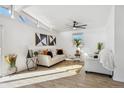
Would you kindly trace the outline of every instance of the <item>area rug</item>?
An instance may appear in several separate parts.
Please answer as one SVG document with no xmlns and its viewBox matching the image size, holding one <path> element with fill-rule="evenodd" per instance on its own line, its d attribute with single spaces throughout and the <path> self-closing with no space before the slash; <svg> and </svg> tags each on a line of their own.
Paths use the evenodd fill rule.
<svg viewBox="0 0 124 93">
<path fill-rule="evenodd" d="M 42 82 L 46 81 L 60 78 L 69 76 L 78 74 L 80 71 L 82 67 L 82 65 L 78 62 L 79 63 L 70 62 L 66 61 L 66 62 L 58 64 L 50 68 L 44 67 L 39 67 L 38 70 L 34 71 L 29 71 L 31 72 L 25 71 L 21 72 L 15 75 L 5 77 L 1 78 L 0 79 L 0 87 L 20 87 L 26 85 L 32 84 L 40 82 Z"/>
</svg>

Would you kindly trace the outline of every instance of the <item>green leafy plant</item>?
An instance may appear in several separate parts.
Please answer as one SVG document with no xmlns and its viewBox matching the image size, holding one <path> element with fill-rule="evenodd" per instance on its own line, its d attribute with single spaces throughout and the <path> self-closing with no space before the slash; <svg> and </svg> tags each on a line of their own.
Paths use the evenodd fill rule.
<svg viewBox="0 0 124 93">
<path fill-rule="evenodd" d="M 79 45 L 80 47 L 81 41 L 80 39 L 74 39 L 74 46 L 75 44 L 78 49 Z"/>
<path fill-rule="evenodd" d="M 98 52 L 96 53 L 100 54 L 99 53 L 104 47 L 103 43 L 102 42 L 98 42 L 97 44 L 97 48 Z"/>
<path fill-rule="evenodd" d="M 36 50 L 34 53 L 35 56 L 38 56 L 38 52 Z"/>
<path fill-rule="evenodd" d="M 17 55 L 13 54 L 12 54 L 5 56 L 5 61 L 9 64 L 11 68 L 14 67 L 16 67 L 16 63 Z"/>
</svg>

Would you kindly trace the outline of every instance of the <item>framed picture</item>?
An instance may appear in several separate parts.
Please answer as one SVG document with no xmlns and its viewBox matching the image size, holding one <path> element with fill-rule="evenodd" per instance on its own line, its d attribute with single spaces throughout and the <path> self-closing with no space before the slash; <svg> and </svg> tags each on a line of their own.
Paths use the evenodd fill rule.
<svg viewBox="0 0 124 93">
<path fill-rule="evenodd" d="M 35 33 L 35 45 L 38 46 L 47 46 L 48 44 L 47 40 L 48 41 L 47 39 L 47 35 L 38 33 Z"/>
<path fill-rule="evenodd" d="M 56 45 L 56 37 L 55 36 L 49 35 L 48 38 L 48 45 L 52 46 Z"/>
</svg>

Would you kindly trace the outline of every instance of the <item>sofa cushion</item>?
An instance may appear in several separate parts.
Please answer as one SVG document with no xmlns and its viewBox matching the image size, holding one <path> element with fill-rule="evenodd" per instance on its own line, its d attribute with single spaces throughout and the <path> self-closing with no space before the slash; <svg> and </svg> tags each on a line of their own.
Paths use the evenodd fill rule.
<svg viewBox="0 0 124 93">
<path fill-rule="evenodd" d="M 43 54 L 46 55 L 47 55 L 48 49 L 44 50 L 43 49 Z"/>
<path fill-rule="evenodd" d="M 60 62 L 61 61 L 65 59 L 65 55 L 57 55 L 53 57 L 52 60 L 54 63 Z"/>
<path fill-rule="evenodd" d="M 51 56 L 52 59 L 53 55 L 51 51 L 49 51 L 48 50 L 47 55 Z"/>
<path fill-rule="evenodd" d="M 58 55 L 62 55 L 63 53 L 63 49 L 57 49 L 57 53 Z"/>
</svg>

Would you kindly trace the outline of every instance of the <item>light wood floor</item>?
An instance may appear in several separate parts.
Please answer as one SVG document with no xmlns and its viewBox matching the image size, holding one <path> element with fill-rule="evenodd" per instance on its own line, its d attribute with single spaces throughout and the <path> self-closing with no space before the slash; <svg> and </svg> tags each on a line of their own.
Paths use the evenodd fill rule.
<svg viewBox="0 0 124 93">
<path fill-rule="evenodd" d="M 111 80 L 113 79 L 109 77 L 109 76 L 97 74 L 95 73 L 87 73 L 87 75 L 84 71 L 84 67 L 79 74 L 72 76 L 59 79 L 49 81 L 45 82 L 37 83 L 38 84 L 33 84 L 21 87 L 24 88 L 124 88 L 124 83 L 119 82 Z"/>
<path fill-rule="evenodd" d="M 73 61 L 63 61 L 61 62 L 56 64 L 50 67 L 40 66 L 40 64 L 36 70 L 29 70 L 31 71 L 25 70 L 17 73 L 15 74 L 20 74 L 32 72 L 43 71 L 56 69 L 57 68 L 70 66 L 75 65 L 82 65 L 83 67 L 84 63 L 85 62 Z"/>
</svg>

